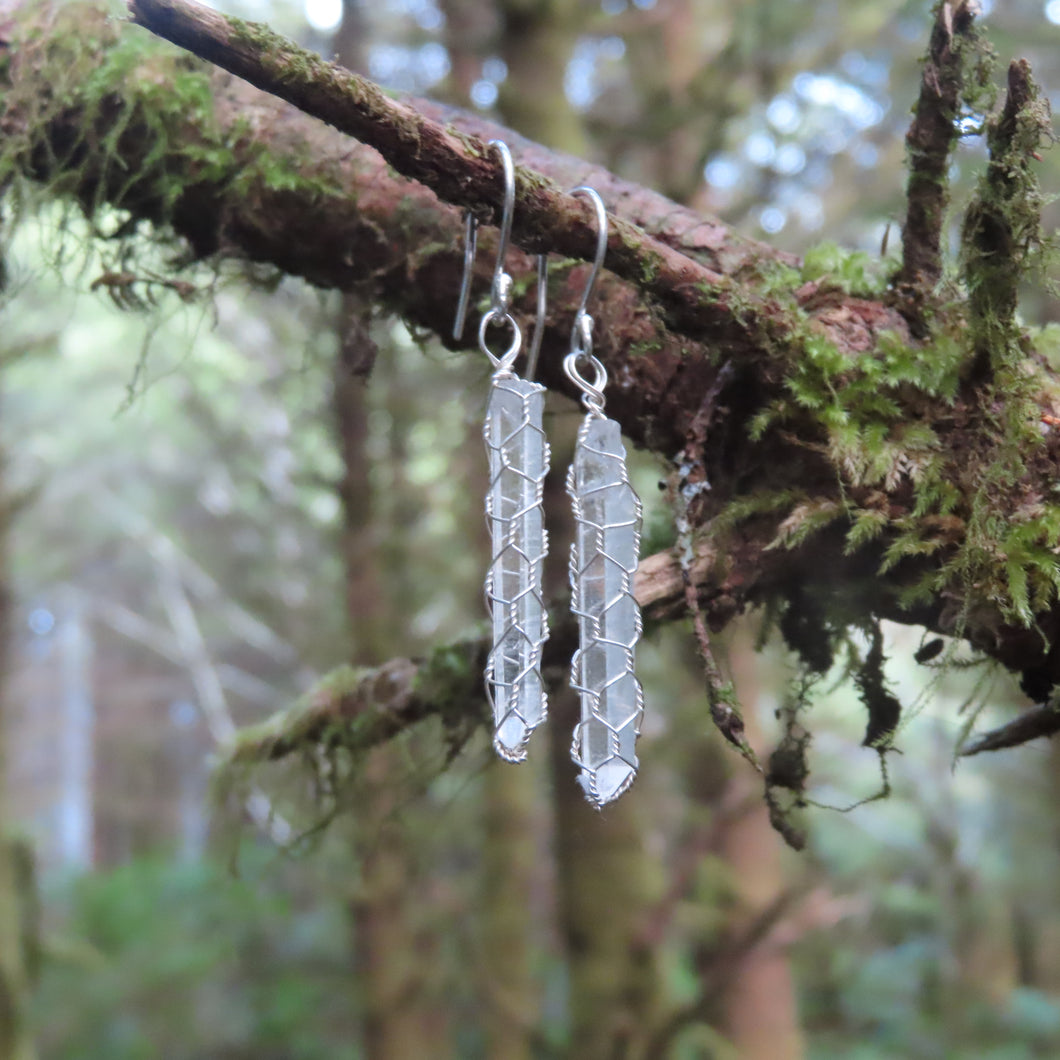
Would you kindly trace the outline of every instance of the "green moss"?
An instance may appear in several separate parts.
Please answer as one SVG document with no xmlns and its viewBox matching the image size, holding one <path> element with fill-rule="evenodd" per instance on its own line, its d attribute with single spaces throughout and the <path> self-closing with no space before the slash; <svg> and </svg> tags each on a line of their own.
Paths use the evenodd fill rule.
<svg viewBox="0 0 1060 1060">
<path fill-rule="evenodd" d="M 811 496 L 779 490 L 733 501 L 714 522 L 718 529 L 769 511 L 782 515 L 772 547 L 794 547 L 838 519 L 848 520 L 845 548 L 848 555 L 874 542 L 882 543 L 880 573 L 888 573 L 907 560 L 933 558 L 935 562 L 900 590 L 899 601 L 907 606 L 936 599 L 942 592 L 962 601 L 965 612 L 987 602 L 1005 621 L 1028 625 L 1060 595 L 1060 574 L 1051 548 L 1060 537 L 1052 508 L 1023 513 L 1019 499 L 1028 457 L 1042 445 L 1036 396 L 1042 380 L 1018 343 L 1019 359 L 1000 365 L 992 384 L 981 392 L 986 425 L 973 441 L 943 441 L 933 420 L 940 408 L 955 405 L 965 372 L 976 355 L 970 335 L 958 325 L 939 331 L 931 344 L 917 348 L 900 335 L 882 334 L 872 353 L 846 352 L 807 325 L 807 333 L 784 378 L 785 394 L 760 411 L 750 423 L 751 437 L 758 440 L 776 428 L 797 430 L 802 438 L 820 437 L 820 448 L 836 471 L 838 496 Z M 911 489 L 911 503 L 903 502 L 892 516 L 889 502 L 871 508 L 852 501 L 851 490 L 877 489 L 890 497 L 906 483 Z M 812 262 L 807 275 L 840 267 L 829 249 Z"/>
<path fill-rule="evenodd" d="M 793 310 L 797 309 L 793 293 L 801 281 L 801 270 L 779 262 L 767 261 L 757 269 L 757 287 L 762 297 L 768 299 L 778 299 L 783 301 Z"/>
<path fill-rule="evenodd" d="M 879 296 L 887 281 L 887 271 L 881 262 L 875 260 L 863 251 L 847 251 L 830 242 L 824 242 L 808 250 L 805 255 L 799 275 L 802 282 L 817 281 L 825 282 L 850 294 L 865 297 Z"/>
<path fill-rule="evenodd" d="M 245 46 L 253 50 L 271 53 L 288 50 L 290 42 L 265 24 L 246 20 L 228 15 L 228 22 L 231 28 L 231 43 L 236 46 Z"/>
<path fill-rule="evenodd" d="M 1015 369 L 1023 360 L 1022 333 L 1016 317 L 1019 283 L 1033 275 L 1041 275 L 1053 251 L 1053 243 L 1043 234 L 1041 217 L 1044 201 L 1038 177 L 1039 147 L 1052 139 L 1050 106 L 1032 79 L 1027 60 L 1017 60 L 1009 70 L 1009 96 L 1003 109 L 985 122 L 990 159 L 979 180 L 976 193 L 964 219 L 961 249 L 962 276 L 968 291 L 970 329 L 980 375 Z M 1024 385 L 1016 394 L 1006 393 L 1006 400 L 1027 403 L 1032 397 Z"/>
<path fill-rule="evenodd" d="M 776 537 L 766 546 L 767 550 L 781 547 L 794 549 L 813 534 L 846 514 L 846 506 L 842 503 L 825 498 L 814 498 L 801 501 L 794 506 L 786 517 L 779 525 Z"/>
<path fill-rule="evenodd" d="M 660 338 L 652 338 L 647 340 L 633 343 L 628 347 L 626 352 L 628 357 L 632 358 L 643 357 L 650 357 L 663 349 L 663 344 Z"/>
<path fill-rule="evenodd" d="M 618 225 L 616 229 L 623 246 L 629 253 L 631 258 L 637 260 L 640 273 L 638 280 L 638 286 L 648 287 L 655 283 L 658 278 L 660 266 L 655 260 L 655 256 L 646 252 L 644 246 L 642 238 L 626 225 Z"/>
<path fill-rule="evenodd" d="M 852 524 L 846 536 L 844 552 L 848 555 L 867 544 L 879 538 L 889 526 L 889 517 L 885 511 L 874 508 L 853 508 L 849 514 L 852 520 Z"/>
<path fill-rule="evenodd" d="M 807 498 L 802 490 L 786 489 L 756 491 L 751 494 L 736 498 L 725 506 L 711 522 L 711 533 L 723 533 L 757 516 L 772 514 L 788 510 Z"/>
<path fill-rule="evenodd" d="M 242 727 L 238 731 L 235 743 L 228 756 L 231 761 L 238 762 L 246 758 L 258 761 L 266 760 L 272 747 L 282 744 L 287 747 L 297 747 L 304 742 L 310 742 L 314 746 L 332 746 L 349 741 L 351 732 L 356 728 L 356 719 L 331 725 L 321 733 L 319 714 L 315 708 L 318 703 L 336 703 L 358 692 L 362 683 L 372 671 L 346 666 L 340 666 L 323 677 L 308 693 L 287 709 L 276 713 L 258 724 Z"/>
<path fill-rule="evenodd" d="M 414 687 L 418 696 L 435 705 L 447 729 L 453 727 L 464 728 L 470 720 L 475 725 L 487 718 L 482 682 L 483 659 L 481 640 L 470 640 L 443 646 L 435 650 L 419 668 Z M 481 705 L 479 710 L 469 710 L 469 705 Z"/>
</svg>

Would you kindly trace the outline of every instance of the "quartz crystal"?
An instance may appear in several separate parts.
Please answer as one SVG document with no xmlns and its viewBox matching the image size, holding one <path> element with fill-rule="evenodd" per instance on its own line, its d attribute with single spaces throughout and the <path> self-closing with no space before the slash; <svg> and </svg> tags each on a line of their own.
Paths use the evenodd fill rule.
<svg viewBox="0 0 1060 1060">
<path fill-rule="evenodd" d="M 599 415 L 589 415 L 582 425 L 567 483 L 578 527 L 571 555 L 572 604 L 579 621 L 580 647 L 572 661 L 572 685 L 579 691 L 582 718 L 575 732 L 573 756 L 581 771 L 579 779 L 589 799 L 599 806 L 620 796 L 633 781 L 638 766 L 635 747 L 643 710 L 643 693 L 634 673 L 634 650 L 641 633 L 641 615 L 632 593 L 632 579 L 637 567 L 642 507 L 629 481 L 619 424 Z"/>
<path fill-rule="evenodd" d="M 546 698 L 540 670 L 542 648 L 548 634 L 542 594 L 542 568 L 547 549 L 547 536 L 543 524 L 542 489 L 549 462 L 549 449 L 542 426 L 544 387 L 514 376 L 494 376 L 484 429 L 489 463 L 490 484 L 485 504 L 492 543 L 492 560 L 486 582 L 486 596 L 493 623 L 493 646 L 486 665 L 486 688 L 493 709 L 496 751 L 506 760 L 523 761 L 530 733 L 546 718 Z"/>
</svg>

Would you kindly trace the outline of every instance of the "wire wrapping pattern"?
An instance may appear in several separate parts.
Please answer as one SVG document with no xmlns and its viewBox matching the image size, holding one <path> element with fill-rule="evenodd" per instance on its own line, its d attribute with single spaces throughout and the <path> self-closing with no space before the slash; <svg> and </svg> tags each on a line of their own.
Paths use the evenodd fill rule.
<svg viewBox="0 0 1060 1060">
<path fill-rule="evenodd" d="M 581 719 L 574 732 L 572 756 L 580 768 L 579 780 L 589 800 L 599 807 L 621 795 L 633 783 L 638 765 L 635 748 L 643 714 L 643 692 L 634 672 L 635 647 L 642 631 L 641 614 L 631 589 L 638 562 L 642 509 L 630 482 L 618 423 L 591 411 L 581 426 L 567 484 L 577 525 L 577 536 L 571 550 L 570 574 L 573 610 L 579 622 L 580 646 L 572 659 L 571 682 L 581 698 Z"/>
<path fill-rule="evenodd" d="M 530 733 L 546 719 L 547 705 L 541 671 L 541 654 L 548 632 L 542 589 L 543 562 L 547 551 L 547 535 L 543 523 L 543 482 L 549 466 L 549 449 L 543 428 L 544 386 L 500 373 L 493 377 L 484 429 L 489 465 L 490 483 L 486 498 L 486 513 L 492 541 L 492 559 L 485 583 L 486 602 L 493 621 L 493 647 L 487 659 L 485 682 L 494 717 L 494 747 L 503 758 L 515 762 L 524 760 Z"/>
</svg>

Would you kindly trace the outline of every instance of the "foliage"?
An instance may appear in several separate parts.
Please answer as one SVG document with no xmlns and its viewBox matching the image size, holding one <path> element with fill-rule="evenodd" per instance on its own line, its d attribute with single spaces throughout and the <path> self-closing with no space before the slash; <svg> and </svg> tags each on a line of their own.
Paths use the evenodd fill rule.
<svg viewBox="0 0 1060 1060">
<path fill-rule="evenodd" d="M 47 962 L 36 1006 L 40 1040 L 46 1055 L 53 1058 L 109 1057 L 113 1060 L 146 1060 L 161 1054 L 179 1060 L 212 1056 L 303 1057 L 309 1060 L 359 1057 L 350 1036 L 348 953 L 340 903 L 293 890 L 305 871 L 281 864 L 260 849 L 243 853 L 239 880 L 212 862 L 174 864 L 168 857 L 145 857 L 110 871 L 67 881 L 50 896 L 53 957 Z"/>
</svg>

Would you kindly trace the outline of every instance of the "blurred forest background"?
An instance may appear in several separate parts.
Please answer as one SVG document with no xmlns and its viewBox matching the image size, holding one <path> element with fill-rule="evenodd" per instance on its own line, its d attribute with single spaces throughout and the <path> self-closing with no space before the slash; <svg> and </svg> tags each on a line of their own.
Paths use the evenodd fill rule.
<svg viewBox="0 0 1060 1060">
<path fill-rule="evenodd" d="M 911 662 L 919 631 L 887 627 L 902 651 L 888 673 L 909 709 L 889 763 L 890 797 L 869 802 L 884 783 L 854 691 L 836 672 L 817 689 L 807 850 L 795 855 L 770 828 L 758 778 L 712 731 L 689 629 L 682 622 L 649 631 L 639 656 L 647 706 L 638 784 L 601 815 L 583 805 L 568 758 L 569 705 L 562 702 L 522 768 L 497 763 L 481 731 L 452 760 L 441 725 L 429 721 L 356 762 L 268 770 L 215 814 L 210 759 L 241 727 L 287 706 L 334 666 L 417 654 L 482 629 L 484 456 L 479 432 L 489 368 L 477 355 L 450 353 L 355 301 L 287 280 L 200 265 L 176 274 L 160 249 L 155 287 L 122 288 L 95 281 L 123 267 L 69 210 L 45 202 L 6 236 L 3 347 L 2 482 L 10 598 L 2 713 L 7 813 L 35 852 L 39 909 L 28 909 L 36 1054 L 56 1060 L 315 1060 L 703 1058 L 750 1060 L 1057 1057 L 1060 1053 L 1060 744 L 1042 742 L 953 766 L 966 727 L 1005 720 L 1023 701 L 1004 675 L 981 667 L 938 672 Z M 270 25 L 384 84 L 484 111 L 537 141 L 592 160 L 801 255 L 810 274 L 832 268 L 837 245 L 865 252 L 844 267 L 874 268 L 903 210 L 903 141 L 932 17 L 924 0 L 247 0 L 214 6 Z M 776 642 L 754 648 L 760 622 L 753 615 L 728 632 L 724 646 L 756 747 L 767 751 L 797 668 Z M 988 33 L 1003 58 L 1026 55 L 1045 89 L 1060 97 L 1060 0 L 983 3 Z M 668 516 L 655 484 L 668 470 L 643 456 L 634 470 L 647 515 L 646 552 L 666 546 Z M 971 115 L 954 165 L 955 219 L 985 150 Z M 557 396 L 548 415 L 560 475 L 579 412 Z M 1038 324 L 1060 318 L 1058 302 L 1028 293 Z M 1045 189 L 1060 189 L 1060 154 L 1043 163 Z M 555 545 L 553 584 L 562 593 L 564 546 Z M 379 353 L 367 385 L 358 373 L 373 346 Z"/>
</svg>

